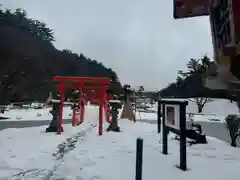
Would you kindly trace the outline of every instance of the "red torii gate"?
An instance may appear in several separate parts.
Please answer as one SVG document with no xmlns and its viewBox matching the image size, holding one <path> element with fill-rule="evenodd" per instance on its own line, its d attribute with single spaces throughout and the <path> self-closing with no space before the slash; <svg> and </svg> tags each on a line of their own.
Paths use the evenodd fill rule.
<svg viewBox="0 0 240 180">
<path fill-rule="evenodd" d="M 107 89 L 111 81 L 111 79 L 106 77 L 80 77 L 62 76 L 54 76 L 52 80 L 60 82 L 55 86 L 59 89 L 60 99 L 59 111 L 58 126 L 58 130 L 57 134 L 61 134 L 62 118 L 63 112 L 64 94 L 64 90 L 67 88 L 78 89 L 80 90 L 78 98 L 79 105 L 80 104 L 82 97 L 82 91 L 83 89 L 94 90 L 98 90 L 99 102 L 99 121 L 98 132 L 99 136 L 102 135 L 103 117 L 103 110 L 104 104 L 106 100 L 106 96 L 105 92 Z M 65 81 L 71 82 L 78 83 L 78 85 L 65 85 Z M 88 83 L 92 85 L 88 85 L 85 83 Z"/>
</svg>

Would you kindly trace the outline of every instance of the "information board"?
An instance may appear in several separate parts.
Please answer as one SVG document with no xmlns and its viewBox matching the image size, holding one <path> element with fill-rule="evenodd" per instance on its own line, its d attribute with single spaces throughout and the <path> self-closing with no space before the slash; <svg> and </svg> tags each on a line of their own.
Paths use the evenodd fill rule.
<svg viewBox="0 0 240 180">
<path fill-rule="evenodd" d="M 172 128 L 176 129 L 180 129 L 180 122 L 179 118 L 180 116 L 180 112 L 179 105 L 166 105 L 165 108 L 165 125 Z"/>
</svg>

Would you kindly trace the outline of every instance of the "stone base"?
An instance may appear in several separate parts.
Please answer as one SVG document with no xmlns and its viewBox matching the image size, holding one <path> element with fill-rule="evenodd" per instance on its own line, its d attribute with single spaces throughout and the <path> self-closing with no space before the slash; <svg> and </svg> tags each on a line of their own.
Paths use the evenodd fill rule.
<svg viewBox="0 0 240 180">
<path fill-rule="evenodd" d="M 51 132 L 58 132 L 58 128 L 56 127 L 50 127 L 46 128 L 46 132 L 45 130 L 46 133 Z M 61 127 L 61 132 L 64 132 L 63 127 Z"/>
<path fill-rule="evenodd" d="M 120 127 L 116 126 L 118 127 L 114 127 L 110 125 L 109 126 L 107 129 L 107 133 L 109 131 L 120 132 Z"/>
</svg>

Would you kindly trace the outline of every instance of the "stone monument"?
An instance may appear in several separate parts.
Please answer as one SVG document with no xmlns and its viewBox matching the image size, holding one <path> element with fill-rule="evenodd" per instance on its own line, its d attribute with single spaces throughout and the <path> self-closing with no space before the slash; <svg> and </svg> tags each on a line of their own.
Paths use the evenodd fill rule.
<svg viewBox="0 0 240 180">
<path fill-rule="evenodd" d="M 52 97 L 48 98 L 48 102 L 46 103 L 51 103 L 52 105 L 52 110 L 50 112 L 52 115 L 53 116 L 50 124 L 48 128 L 46 128 L 46 132 L 57 132 L 58 130 L 58 126 L 59 110 L 60 101 L 59 99 L 59 95 L 55 95 L 55 96 L 53 99 Z M 63 127 L 61 127 L 61 131 L 63 132 Z M 52 96 L 52 93 L 50 93 L 50 96 Z"/>
<path fill-rule="evenodd" d="M 110 100 L 109 103 L 111 107 L 110 114 L 111 112 L 112 120 L 108 128 L 107 127 L 107 131 L 111 131 L 120 132 L 120 129 L 118 125 L 118 115 L 119 113 L 118 108 L 119 110 L 122 106 L 120 101 L 116 100 Z"/>
</svg>

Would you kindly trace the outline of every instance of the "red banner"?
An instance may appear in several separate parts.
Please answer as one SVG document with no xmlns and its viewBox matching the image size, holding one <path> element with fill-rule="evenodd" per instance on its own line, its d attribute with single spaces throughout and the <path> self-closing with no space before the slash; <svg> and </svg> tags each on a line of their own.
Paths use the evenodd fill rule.
<svg viewBox="0 0 240 180">
<path fill-rule="evenodd" d="M 210 0 L 174 0 L 173 9 L 173 17 L 176 19 L 186 18 L 193 17 L 201 16 L 205 16 L 209 15 L 209 6 Z"/>
</svg>

